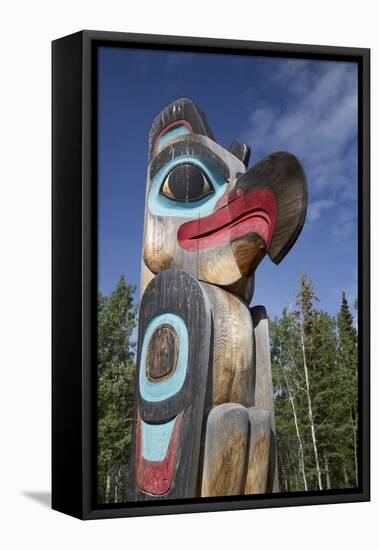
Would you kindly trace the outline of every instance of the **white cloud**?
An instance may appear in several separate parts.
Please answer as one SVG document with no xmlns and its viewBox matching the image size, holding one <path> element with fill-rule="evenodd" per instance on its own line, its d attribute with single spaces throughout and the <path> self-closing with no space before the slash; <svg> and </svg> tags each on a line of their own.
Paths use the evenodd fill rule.
<svg viewBox="0 0 379 550">
<path fill-rule="evenodd" d="M 254 161 L 275 150 L 286 150 L 295 154 L 304 165 L 310 190 L 310 202 L 307 219 L 311 223 L 317 222 L 324 210 L 334 206 L 339 210 L 341 204 L 345 203 L 345 210 L 351 213 L 352 208 L 346 208 L 346 201 L 350 201 L 350 207 L 356 199 L 356 169 L 357 97 L 357 74 L 355 66 L 351 63 L 331 62 L 316 62 L 300 60 L 278 60 L 273 71 L 268 77 L 267 85 L 272 90 L 267 101 L 253 109 L 249 116 L 250 129 L 243 138 L 252 148 Z M 336 238 L 346 237 L 353 223 L 346 221 L 346 212 L 337 215 L 334 233 Z"/>
<path fill-rule="evenodd" d="M 353 209 L 344 207 L 340 207 L 338 210 L 335 220 L 334 219 L 333 234 L 334 238 L 338 241 L 346 238 L 356 232 L 356 218 L 355 213 Z"/>
<path fill-rule="evenodd" d="M 307 218 L 307 223 L 313 224 L 318 221 L 323 211 L 332 208 L 335 204 L 334 200 L 320 200 L 312 202 L 308 205 Z"/>
</svg>

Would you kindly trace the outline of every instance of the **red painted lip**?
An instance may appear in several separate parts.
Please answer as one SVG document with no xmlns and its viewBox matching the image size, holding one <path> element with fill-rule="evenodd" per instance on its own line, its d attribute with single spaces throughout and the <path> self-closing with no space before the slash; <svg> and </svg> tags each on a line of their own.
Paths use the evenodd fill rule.
<svg viewBox="0 0 379 550">
<path fill-rule="evenodd" d="M 168 492 L 171 487 L 176 465 L 180 432 L 184 413 L 180 413 L 176 418 L 167 453 L 164 459 L 160 462 L 149 461 L 143 457 L 142 453 L 141 430 L 141 421 L 139 416 L 137 422 L 136 445 L 136 473 L 137 485 L 143 492 L 155 495 L 162 495 Z"/>
<path fill-rule="evenodd" d="M 250 233 L 255 233 L 260 236 L 268 247 L 271 241 L 276 222 L 276 202 L 274 194 L 268 189 L 258 189 L 241 196 L 232 191 L 229 195 L 226 205 L 208 216 L 187 222 L 180 226 L 177 236 L 180 245 L 184 250 L 192 251 L 208 249 L 225 244 Z"/>
</svg>

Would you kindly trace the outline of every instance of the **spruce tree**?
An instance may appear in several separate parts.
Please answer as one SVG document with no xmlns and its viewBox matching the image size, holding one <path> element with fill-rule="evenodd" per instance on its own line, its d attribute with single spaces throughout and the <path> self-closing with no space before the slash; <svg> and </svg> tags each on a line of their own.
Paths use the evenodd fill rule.
<svg viewBox="0 0 379 550">
<path fill-rule="evenodd" d="M 337 316 L 338 338 L 338 358 L 340 383 L 342 398 L 340 405 L 340 415 L 345 420 L 341 425 L 341 438 L 344 442 L 345 453 L 342 467 L 345 486 L 358 486 L 358 350 L 357 333 L 354 323 L 353 315 L 351 313 L 345 292 L 343 291 L 340 310 Z"/>
<path fill-rule="evenodd" d="M 281 491 L 334 489 L 355 486 L 357 481 L 357 334 L 345 294 L 343 293 L 340 313 L 335 317 L 316 307 L 318 300 L 311 281 L 304 274 L 301 279 L 295 309 L 284 309 L 282 316 L 271 321 L 271 350 L 277 432 L 279 482 Z"/>
</svg>

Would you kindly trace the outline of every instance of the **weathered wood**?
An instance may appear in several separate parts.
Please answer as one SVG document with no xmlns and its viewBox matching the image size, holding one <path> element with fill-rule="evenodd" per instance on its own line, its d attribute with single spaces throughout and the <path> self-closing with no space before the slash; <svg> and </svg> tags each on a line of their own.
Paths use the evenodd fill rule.
<svg viewBox="0 0 379 550">
<path fill-rule="evenodd" d="M 250 157 L 250 151 L 251 153 L 250 147 L 246 144 L 242 144 L 237 141 L 233 141 L 229 148 L 229 151 L 242 161 L 245 165 L 247 167 L 249 163 Z"/>
<path fill-rule="evenodd" d="M 271 367 L 271 360 L 268 321 L 266 310 L 263 306 L 255 306 L 250 309 L 254 329 L 255 351 L 255 394 L 254 403 L 257 408 L 267 410 L 271 413 L 273 406 L 273 393 Z"/>
<path fill-rule="evenodd" d="M 184 498 L 196 496 L 198 490 L 200 447 L 203 419 L 210 406 L 206 401 L 211 335 L 211 313 L 206 295 L 199 282 L 187 273 L 176 270 L 166 270 L 155 277 L 146 288 L 140 304 L 135 407 L 134 412 L 132 477 L 130 485 L 129 497 L 133 500 L 144 500 L 154 498 Z M 157 342 L 157 337 L 169 329 L 171 333 L 165 337 L 166 344 L 178 346 L 174 349 L 165 350 L 163 342 Z M 156 378 L 146 375 L 152 371 L 160 373 L 160 367 L 165 372 L 165 376 Z M 166 357 L 160 366 L 156 364 L 156 354 Z M 176 368 L 169 370 L 167 364 L 172 365 L 176 356 Z"/>
<path fill-rule="evenodd" d="M 139 318 L 138 361 L 132 441 L 132 476 L 129 494 L 131 500 L 253 494 L 277 490 L 275 425 L 267 315 L 263 307 L 248 308 L 254 289 L 254 272 L 267 252 L 275 263 L 279 263 L 292 247 L 304 223 L 307 200 L 305 175 L 298 160 L 288 153 L 274 153 L 246 172 L 250 151 L 247 145 L 234 142 L 228 150 L 217 144 L 203 113 L 189 99 L 181 99 L 167 106 L 154 120 L 150 134 L 143 249 L 141 269 L 141 301 Z"/>
<path fill-rule="evenodd" d="M 241 276 L 246 277 L 251 276 L 260 262 L 263 258 L 266 252 L 266 246 L 262 238 L 255 234 L 251 234 L 236 239 L 230 244 L 239 269 Z"/>
<path fill-rule="evenodd" d="M 246 494 L 258 494 L 267 492 L 267 480 L 269 464 L 271 431 L 271 421 L 269 412 L 252 406 L 248 411 L 250 423 L 250 432 L 249 451 L 247 477 L 245 491 Z"/>
<path fill-rule="evenodd" d="M 173 207 L 175 203 L 169 184 L 171 176 L 175 171 L 175 167 L 165 176 L 159 176 L 171 162 L 180 162 L 183 157 L 187 163 L 177 165 L 188 174 L 190 170 L 198 175 L 201 169 L 207 182 L 204 186 L 202 200 L 208 195 L 210 199 L 217 193 L 221 198 L 231 190 L 237 175 L 246 171 L 245 166 L 237 157 L 227 151 L 207 136 L 190 134 L 177 137 L 164 148 L 151 158 L 148 173 L 147 196 L 147 205 L 145 211 L 145 222 L 143 255 L 144 263 L 152 273 L 158 273 L 163 270 L 172 268 L 181 269 L 193 275 L 200 280 L 223 285 L 233 284 L 241 280 L 241 274 L 228 241 L 222 246 L 211 249 L 203 250 L 197 245 L 191 250 L 184 249 L 177 238 L 179 229 L 189 219 L 180 203 L 193 201 L 194 190 L 187 194 L 187 200 L 182 200 L 186 195 L 185 191 L 178 193 L 176 198 L 177 206 Z M 183 189 L 197 187 L 198 176 L 191 179 L 187 178 Z M 193 214 L 195 221 L 201 214 L 195 209 Z M 156 199 L 158 195 L 164 200 L 163 204 Z M 200 166 L 193 168 L 196 161 Z M 247 286 L 251 283 L 246 279 Z"/>
<path fill-rule="evenodd" d="M 235 403 L 226 403 L 215 407 L 210 411 L 207 421 L 201 496 L 222 496 L 243 494 L 246 480 L 246 461 L 249 442 L 249 414 L 247 408 Z"/>
<path fill-rule="evenodd" d="M 255 406 L 261 410 L 265 410 L 269 412 L 271 425 L 270 442 L 270 452 L 267 485 L 267 492 L 278 492 L 278 486 L 277 460 L 276 445 L 276 434 L 271 367 L 271 361 L 268 320 L 266 310 L 263 306 L 256 306 L 250 309 L 252 317 L 254 329 L 255 351 Z"/>
<path fill-rule="evenodd" d="M 149 494 L 153 497 L 162 497 L 169 494 L 172 488 L 175 472 L 179 458 L 180 448 L 179 448 L 183 417 L 183 413 L 181 413 L 175 419 L 173 428 L 171 432 L 166 452 L 160 460 L 150 460 L 145 458 L 144 453 L 144 439 L 142 431 L 142 421 L 138 416 L 136 429 L 135 474 L 136 485 L 137 491 L 141 491 L 145 496 Z"/>
<path fill-rule="evenodd" d="M 247 407 L 251 406 L 254 401 L 254 382 L 253 361 L 254 339 L 252 319 L 248 308 L 239 298 L 214 285 L 202 284 L 207 294 L 212 312 L 213 326 L 212 404 L 216 405 L 229 402 L 238 403 Z"/>
<path fill-rule="evenodd" d="M 277 209 L 277 216 L 274 233 L 267 252 L 274 263 L 280 263 L 295 243 L 303 227 L 306 215 L 308 196 L 306 177 L 303 169 L 299 161 L 294 155 L 284 152 L 275 152 L 256 164 L 238 180 L 236 186 L 247 192 L 260 189 L 269 189 L 275 194 Z"/>
<path fill-rule="evenodd" d="M 142 258 L 141 262 L 141 266 L 140 287 L 140 292 L 141 296 L 142 296 L 146 288 L 149 283 L 155 276 L 155 274 L 147 267 L 145 263 Z"/>
<path fill-rule="evenodd" d="M 178 337 L 175 330 L 168 325 L 162 325 L 155 330 L 149 342 L 147 351 L 146 366 L 147 377 L 152 380 L 158 380 L 171 375 L 175 369 L 177 364 L 179 347 Z"/>
<path fill-rule="evenodd" d="M 238 282 L 228 286 L 222 287 L 227 291 L 240 298 L 241 298 L 244 303 L 249 304 L 251 301 L 254 293 L 255 281 L 254 273 L 250 276 L 246 276 L 241 278 Z"/>
<path fill-rule="evenodd" d="M 214 140 L 214 137 L 204 114 L 195 105 L 192 101 L 186 98 L 182 98 L 173 102 L 164 108 L 157 116 L 154 120 L 151 127 L 149 139 L 149 147 L 150 157 L 159 147 L 158 136 L 163 135 L 165 130 L 172 129 L 174 124 L 180 122 L 186 126 L 187 130 L 199 135 L 204 135 Z"/>
<path fill-rule="evenodd" d="M 177 136 L 172 140 L 162 149 L 151 156 L 148 171 L 148 187 L 152 184 L 154 179 L 161 170 L 171 161 L 175 159 L 182 160 L 183 157 L 193 157 L 202 160 L 210 167 L 226 180 L 233 180 L 237 178 L 239 174 L 243 174 L 246 170 L 242 161 L 213 140 L 205 135 L 191 134 Z"/>
</svg>

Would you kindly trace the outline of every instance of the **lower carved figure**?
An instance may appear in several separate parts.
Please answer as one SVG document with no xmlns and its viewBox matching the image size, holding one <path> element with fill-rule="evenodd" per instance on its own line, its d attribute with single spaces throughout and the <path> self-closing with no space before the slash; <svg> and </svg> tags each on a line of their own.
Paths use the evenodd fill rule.
<svg viewBox="0 0 379 550">
<path fill-rule="evenodd" d="M 306 177 L 298 160 L 288 153 L 275 153 L 246 171 L 250 148 L 234 141 L 228 151 L 216 143 L 203 113 L 189 100 L 178 100 L 164 109 L 154 121 L 150 135 L 150 152 L 142 265 L 142 296 L 140 308 L 131 473 L 129 500 L 223 496 L 275 492 L 277 488 L 275 422 L 267 313 L 262 306 L 248 307 L 253 295 L 255 270 L 266 253 L 276 264 L 281 261 L 295 242 L 304 223 L 307 200 Z"/>
</svg>

